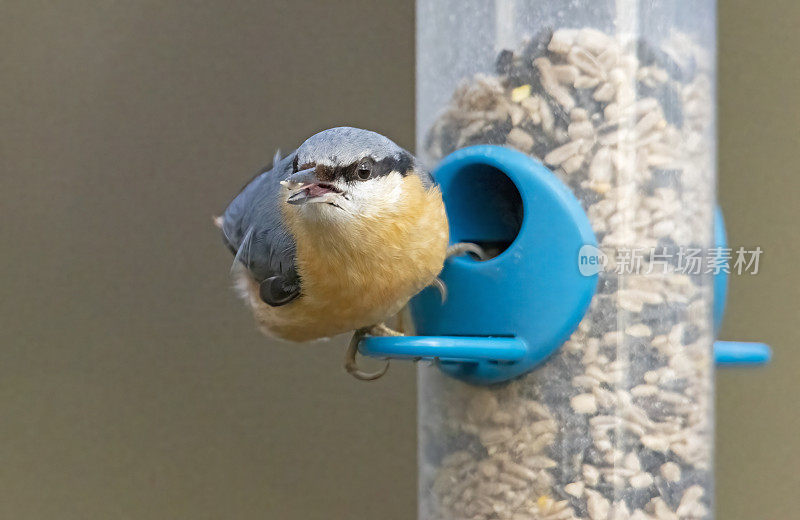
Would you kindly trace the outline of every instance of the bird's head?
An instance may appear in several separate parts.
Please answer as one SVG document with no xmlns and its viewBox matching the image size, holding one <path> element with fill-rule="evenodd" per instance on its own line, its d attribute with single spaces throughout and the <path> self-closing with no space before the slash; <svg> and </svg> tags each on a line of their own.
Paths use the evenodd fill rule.
<svg viewBox="0 0 800 520">
<path fill-rule="evenodd" d="M 295 207 L 299 215 L 307 219 L 346 220 L 352 218 L 378 215 L 402 202 L 405 191 L 414 186 L 427 188 L 432 182 L 427 173 L 418 168 L 414 156 L 387 138 L 375 132 L 349 127 L 339 127 L 323 131 L 309 138 L 297 150 L 294 158 L 291 175 L 282 182 L 286 203 Z M 409 176 L 416 176 L 419 182 L 405 182 Z"/>
</svg>

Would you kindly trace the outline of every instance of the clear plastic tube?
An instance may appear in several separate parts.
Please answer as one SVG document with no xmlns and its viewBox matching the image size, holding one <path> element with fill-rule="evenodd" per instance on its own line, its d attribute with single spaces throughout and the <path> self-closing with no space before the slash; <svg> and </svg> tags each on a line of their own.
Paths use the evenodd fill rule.
<svg viewBox="0 0 800 520">
<path fill-rule="evenodd" d="M 589 312 L 571 339 L 544 366 L 511 383 L 485 389 L 450 379 L 433 367 L 419 368 L 420 518 L 427 520 L 504 519 L 705 519 L 713 517 L 713 397 L 711 276 L 702 260 L 711 246 L 715 169 L 715 3 L 711 0 L 417 0 L 417 56 L 418 152 L 430 166 L 457 148 L 475 144 L 509 145 L 541 160 L 574 191 L 588 215 L 608 262 Z"/>
</svg>

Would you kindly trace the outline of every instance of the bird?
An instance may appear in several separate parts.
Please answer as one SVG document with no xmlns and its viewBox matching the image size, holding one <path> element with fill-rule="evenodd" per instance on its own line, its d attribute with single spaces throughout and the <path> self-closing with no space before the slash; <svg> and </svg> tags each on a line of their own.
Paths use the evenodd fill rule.
<svg viewBox="0 0 800 520">
<path fill-rule="evenodd" d="M 366 335 L 401 335 L 384 324 L 424 288 L 433 284 L 446 294 L 439 276 L 447 257 L 469 253 L 482 259 L 483 251 L 473 243 L 450 244 L 447 215 L 439 187 L 414 155 L 379 133 L 352 127 L 336 127 L 316 133 L 283 158 L 278 151 L 271 167 L 262 169 L 214 220 L 234 258 L 232 272 L 236 288 L 250 308 L 261 331 L 267 335 L 292 342 L 310 341 L 354 331 L 346 356 L 345 369 L 359 379 L 372 380 L 382 376 L 386 369 L 373 373 L 362 372 L 355 361 L 359 341 Z"/>
</svg>

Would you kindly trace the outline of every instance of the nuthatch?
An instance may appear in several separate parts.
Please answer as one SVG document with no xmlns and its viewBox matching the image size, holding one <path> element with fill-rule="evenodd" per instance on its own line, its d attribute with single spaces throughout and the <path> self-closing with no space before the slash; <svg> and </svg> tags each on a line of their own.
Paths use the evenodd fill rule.
<svg viewBox="0 0 800 520">
<path fill-rule="evenodd" d="M 358 342 L 367 332 L 376 335 L 397 334 L 382 323 L 400 311 L 414 295 L 427 286 L 441 284 L 437 277 L 448 255 L 467 253 L 482 254 L 474 244 L 458 244 L 448 248 L 448 224 L 440 190 L 411 154 L 379 133 L 341 126 L 321 132 L 307 139 L 297 150 L 283 158 L 277 153 L 271 169 L 263 171 L 247 184 L 216 221 L 235 257 L 233 270 L 238 288 L 265 334 L 292 341 L 307 341 L 356 330 L 349 346 L 346 368 L 359 379 L 374 379 L 385 373 L 365 374 L 354 364 Z"/>
</svg>

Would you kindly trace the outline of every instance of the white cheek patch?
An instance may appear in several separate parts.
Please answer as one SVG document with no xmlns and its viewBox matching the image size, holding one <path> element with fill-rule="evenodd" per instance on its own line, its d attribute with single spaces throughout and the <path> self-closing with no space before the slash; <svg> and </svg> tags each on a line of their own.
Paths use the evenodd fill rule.
<svg viewBox="0 0 800 520">
<path fill-rule="evenodd" d="M 389 209 L 397 206 L 403 196 L 403 176 L 397 172 L 392 172 L 387 175 L 366 181 L 352 183 L 348 185 L 347 196 L 352 204 L 352 212 L 364 216 L 374 216 L 385 212 Z"/>
</svg>

